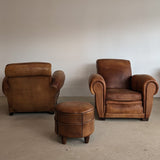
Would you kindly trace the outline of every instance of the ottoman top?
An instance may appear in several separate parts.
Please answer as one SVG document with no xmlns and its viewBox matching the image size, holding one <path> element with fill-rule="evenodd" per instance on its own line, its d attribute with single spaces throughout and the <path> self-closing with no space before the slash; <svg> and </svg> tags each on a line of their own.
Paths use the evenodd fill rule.
<svg viewBox="0 0 160 160">
<path fill-rule="evenodd" d="M 86 102 L 82 102 L 72 101 L 73 102 L 69 101 L 71 102 L 64 102 L 56 105 L 55 110 L 58 111 L 66 113 L 82 113 L 87 112 L 91 110 L 94 110 L 94 108 L 91 104 Z"/>
</svg>

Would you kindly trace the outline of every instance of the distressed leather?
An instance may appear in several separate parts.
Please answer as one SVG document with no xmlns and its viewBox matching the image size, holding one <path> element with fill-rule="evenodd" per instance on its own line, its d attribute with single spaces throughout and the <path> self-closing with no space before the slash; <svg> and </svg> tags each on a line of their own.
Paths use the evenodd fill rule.
<svg viewBox="0 0 160 160">
<path fill-rule="evenodd" d="M 130 62 L 127 60 L 123 60 L 105 59 L 100 59 L 98 60 L 97 61 L 97 73 L 101 75 L 104 79 L 106 83 L 106 87 L 109 88 L 130 88 L 130 83 L 131 73 Z"/>
<path fill-rule="evenodd" d="M 10 114 L 16 112 L 54 112 L 54 108 L 58 98 L 60 90 L 64 83 L 65 77 L 64 72 L 62 71 L 58 71 L 54 72 L 53 76 L 51 76 L 51 64 L 49 63 L 43 63 L 37 62 L 39 63 L 33 62 L 35 63 L 24 63 L 12 64 L 8 64 L 5 69 L 5 77 L 3 81 L 3 85 L 2 86 L 3 92 L 6 96 L 8 101 L 9 112 Z"/>
<path fill-rule="evenodd" d="M 97 74 L 92 74 L 89 79 L 89 86 L 91 93 L 95 95 L 95 100 L 99 118 L 140 118 L 146 120 L 148 120 L 151 113 L 153 100 L 153 95 L 155 95 L 158 91 L 159 86 L 155 79 L 149 75 L 131 75 L 131 68 L 130 61 L 126 60 L 118 59 L 98 59 L 97 62 Z"/>
<path fill-rule="evenodd" d="M 128 89 L 116 89 L 110 88 L 112 89 L 107 89 L 106 96 L 106 100 L 109 101 L 107 100 L 120 101 L 137 101 L 142 100 L 142 94 L 139 92 Z"/>
</svg>

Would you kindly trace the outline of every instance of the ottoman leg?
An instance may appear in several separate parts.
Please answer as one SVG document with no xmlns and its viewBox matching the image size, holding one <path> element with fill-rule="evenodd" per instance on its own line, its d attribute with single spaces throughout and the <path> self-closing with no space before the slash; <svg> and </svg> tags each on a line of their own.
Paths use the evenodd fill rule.
<svg viewBox="0 0 160 160">
<path fill-rule="evenodd" d="M 62 143 L 62 144 L 66 144 L 66 139 L 67 141 L 66 137 L 61 136 L 63 137 L 61 137 Z"/>
<path fill-rule="evenodd" d="M 90 136 L 88 136 L 83 139 L 85 139 L 85 143 L 88 143 L 89 141 Z"/>
</svg>

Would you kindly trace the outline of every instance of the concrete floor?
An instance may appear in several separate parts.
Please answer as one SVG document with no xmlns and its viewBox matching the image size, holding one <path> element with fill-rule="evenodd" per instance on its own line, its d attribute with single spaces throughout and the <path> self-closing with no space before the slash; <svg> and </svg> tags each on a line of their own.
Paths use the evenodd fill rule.
<svg viewBox="0 0 160 160">
<path fill-rule="evenodd" d="M 29 114 L 16 114 L 10 117 L 8 114 L 7 102 L 5 97 L 0 97 L 0 160 L 62 160 L 66 159 L 71 160 L 79 159 L 84 160 L 159 160 L 160 158 L 160 98 L 155 98 L 154 101 L 152 113 L 149 121 L 147 122 L 134 119 L 107 119 L 104 121 L 98 120 L 96 117 L 95 124 L 95 132 L 91 135 L 89 144 L 83 143 L 83 139 L 68 139 L 66 145 L 61 144 L 60 137 L 57 136 L 54 131 L 54 115 L 49 114 L 45 113 Z M 69 98 L 60 98 L 59 102 L 63 101 L 74 100 L 87 101 L 93 104 L 94 100 L 93 98 L 84 98 L 80 97 L 76 98 Z"/>
</svg>

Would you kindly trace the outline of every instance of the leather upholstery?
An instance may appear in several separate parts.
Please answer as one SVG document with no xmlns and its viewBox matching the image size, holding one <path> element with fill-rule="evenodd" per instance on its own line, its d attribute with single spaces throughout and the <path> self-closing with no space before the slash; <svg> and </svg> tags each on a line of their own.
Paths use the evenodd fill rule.
<svg viewBox="0 0 160 160">
<path fill-rule="evenodd" d="M 65 102 L 61 103 L 56 106 L 56 110 L 61 112 L 71 114 L 71 113 L 74 114 L 79 114 L 83 113 L 87 111 L 88 112 L 95 109 L 93 107 L 90 103 L 83 102 L 73 101 L 75 102 L 70 101 L 72 102 Z"/>
<path fill-rule="evenodd" d="M 159 87 L 155 79 L 148 75 L 137 75 L 131 76 L 131 68 L 129 60 L 113 59 L 98 59 L 97 62 L 97 70 L 98 74 L 92 74 L 89 79 L 89 85 L 91 92 L 95 97 L 96 106 L 99 118 L 141 118 L 145 120 L 148 120 L 152 109 L 153 97 L 157 92 Z"/>
<path fill-rule="evenodd" d="M 66 143 L 66 138 L 70 137 L 71 138 L 78 138 L 83 137 L 85 138 L 85 142 L 88 142 L 89 140 L 89 136 L 93 133 L 94 129 L 94 108 L 90 103 L 80 102 L 62 102 L 64 103 L 59 103 L 55 108 L 55 130 L 58 135 L 62 136 L 62 143 Z"/>
<path fill-rule="evenodd" d="M 8 64 L 5 69 L 5 77 L 3 81 L 2 89 L 8 100 L 9 112 L 11 114 L 15 112 L 54 112 L 54 107 L 57 102 L 57 100 L 60 90 L 63 85 L 65 77 L 63 71 L 56 71 L 51 77 L 51 64 L 49 63 L 38 63 L 34 62 L 36 63 L 26 63 Z"/>
<path fill-rule="evenodd" d="M 33 63 L 18 63 L 8 64 L 5 69 L 5 75 L 7 75 L 7 77 L 11 77 L 24 76 L 51 76 L 51 64 L 49 63 L 43 63 L 33 62 L 35 63 L 31 62 Z"/>
<path fill-rule="evenodd" d="M 100 59 L 98 60 L 97 61 L 97 73 L 101 75 L 104 79 L 106 83 L 106 87 L 109 88 L 130 88 L 130 81 L 131 73 L 130 62 L 127 60 L 122 60 L 104 59 Z"/>
<path fill-rule="evenodd" d="M 142 94 L 139 92 L 128 89 L 115 89 L 111 88 L 113 89 L 107 89 L 106 98 L 106 100 L 122 101 L 135 101 L 142 100 Z"/>
</svg>

